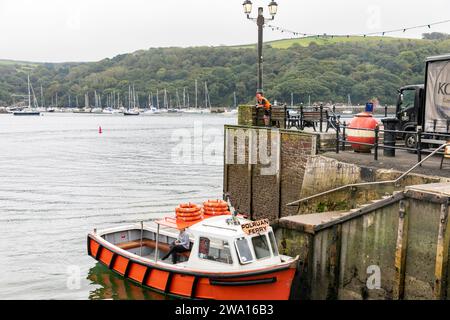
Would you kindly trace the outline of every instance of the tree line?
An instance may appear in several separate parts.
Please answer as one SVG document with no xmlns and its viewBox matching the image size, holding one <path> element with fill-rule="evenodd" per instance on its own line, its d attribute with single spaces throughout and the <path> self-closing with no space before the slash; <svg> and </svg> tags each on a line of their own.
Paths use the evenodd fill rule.
<svg viewBox="0 0 450 320">
<path fill-rule="evenodd" d="M 122 104 L 126 104 L 129 87 L 134 85 L 141 106 L 147 103 L 150 92 L 155 103 L 157 89 L 162 102 L 162 92 L 165 88 L 174 103 L 178 91 L 180 100 L 183 91 L 189 96 L 190 106 L 194 104 L 196 79 L 198 84 L 198 105 L 204 105 L 204 82 L 207 82 L 210 101 L 213 106 L 232 106 L 235 92 L 239 104 L 253 102 L 256 86 L 256 49 L 235 47 L 193 47 L 188 48 L 154 48 L 121 55 L 96 62 L 78 63 L 0 63 L 0 105 L 7 105 L 20 99 L 14 94 L 27 94 L 27 75 L 29 74 L 36 96 L 40 101 L 40 89 L 42 85 L 45 104 L 55 103 L 58 94 L 58 106 L 68 106 L 69 96 L 73 107 L 77 99 L 79 106 L 84 106 L 84 97 L 87 92 L 93 105 L 94 90 L 102 96 L 103 104 L 111 93 L 120 94 Z M 268 44 L 264 45 L 264 81 L 265 95 L 271 100 L 290 104 L 292 92 L 295 104 L 313 102 L 347 103 L 349 94 L 353 103 L 363 104 L 370 99 L 377 98 L 383 104 L 396 104 L 396 89 L 407 84 L 424 83 L 424 61 L 426 57 L 450 52 L 450 38 L 446 35 L 438 35 L 431 33 L 418 40 L 391 38 L 350 42 L 341 42 L 319 45 L 312 38 L 308 46 L 295 44 L 287 49 L 277 49 Z"/>
</svg>

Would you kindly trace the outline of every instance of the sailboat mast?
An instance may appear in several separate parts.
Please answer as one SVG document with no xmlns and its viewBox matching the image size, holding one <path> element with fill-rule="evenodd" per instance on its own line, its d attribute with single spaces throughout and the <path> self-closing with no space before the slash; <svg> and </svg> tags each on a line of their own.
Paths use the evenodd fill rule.
<svg viewBox="0 0 450 320">
<path fill-rule="evenodd" d="M 164 89 L 164 108 L 168 109 L 167 98 L 167 91 L 168 90 Z"/>
<path fill-rule="evenodd" d="M 156 96 L 156 100 L 158 110 L 159 108 L 159 90 L 157 89 Z"/>
<path fill-rule="evenodd" d="M 208 107 L 207 94 L 207 84 L 205 80 L 204 87 L 205 103 L 205 107 L 203 108 L 207 108 Z"/>
<path fill-rule="evenodd" d="M 187 93 L 187 107 L 190 109 L 189 92 L 188 90 Z"/>
<path fill-rule="evenodd" d="M 195 107 L 197 110 L 198 104 L 198 83 L 196 78 L 195 83 Z"/>
<path fill-rule="evenodd" d="M 128 101 L 128 109 L 132 108 L 131 107 L 131 87 L 129 84 L 129 88 Z"/>
<path fill-rule="evenodd" d="M 40 88 L 41 94 L 41 105 L 44 109 L 45 108 L 45 104 L 43 94 L 43 88 L 41 84 Z"/>
<path fill-rule="evenodd" d="M 176 89 L 176 93 L 177 105 L 178 110 L 180 107 L 180 101 L 179 96 L 178 89 Z"/>
<path fill-rule="evenodd" d="M 30 79 L 29 74 L 27 78 L 28 86 L 28 107 L 31 108 L 31 94 Z"/>
</svg>

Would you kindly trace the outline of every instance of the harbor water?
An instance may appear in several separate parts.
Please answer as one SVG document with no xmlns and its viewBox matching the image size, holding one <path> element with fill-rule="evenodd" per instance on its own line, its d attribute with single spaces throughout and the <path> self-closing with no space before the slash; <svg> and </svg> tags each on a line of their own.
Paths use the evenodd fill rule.
<svg viewBox="0 0 450 320">
<path fill-rule="evenodd" d="M 203 200 L 222 196 L 223 124 L 236 124 L 236 117 L 216 114 L 168 114 L 128 117 L 116 115 L 60 114 L 47 113 L 39 117 L 15 117 L 8 114 L 0 117 L 0 299 L 166 299 L 163 295 L 141 288 L 113 274 L 106 268 L 96 263 L 86 252 L 86 234 L 94 228 L 99 229 L 147 220 L 172 213 L 175 206 L 182 202 Z"/>
</svg>

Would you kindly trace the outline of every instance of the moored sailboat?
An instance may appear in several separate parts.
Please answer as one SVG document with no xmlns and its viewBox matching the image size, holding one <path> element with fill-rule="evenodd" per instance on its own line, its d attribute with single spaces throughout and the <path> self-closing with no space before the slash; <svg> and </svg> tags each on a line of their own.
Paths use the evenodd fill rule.
<svg viewBox="0 0 450 320">
<path fill-rule="evenodd" d="M 34 90 L 32 89 L 29 74 L 27 79 L 28 89 L 28 106 L 22 110 L 18 110 L 13 112 L 13 115 L 18 116 L 38 116 L 42 113 L 36 109 L 33 109 L 31 105 L 31 91 L 33 90 L 33 100 L 36 107 L 36 98 L 34 94 Z"/>
</svg>

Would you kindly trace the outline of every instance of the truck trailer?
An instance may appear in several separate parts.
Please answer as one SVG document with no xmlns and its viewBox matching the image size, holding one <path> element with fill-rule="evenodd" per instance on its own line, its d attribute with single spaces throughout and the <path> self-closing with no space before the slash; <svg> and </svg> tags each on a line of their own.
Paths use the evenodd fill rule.
<svg viewBox="0 0 450 320">
<path fill-rule="evenodd" d="M 399 133 L 397 138 L 404 139 L 406 148 L 416 148 L 417 137 L 416 133 L 419 128 L 424 132 L 425 138 L 422 142 L 429 146 L 442 144 L 450 140 L 450 54 L 429 57 L 426 59 L 425 78 L 425 84 L 410 85 L 402 87 L 398 91 L 398 97 L 396 111 L 397 124 L 396 129 L 400 131 L 411 131 L 411 133 Z"/>
</svg>

